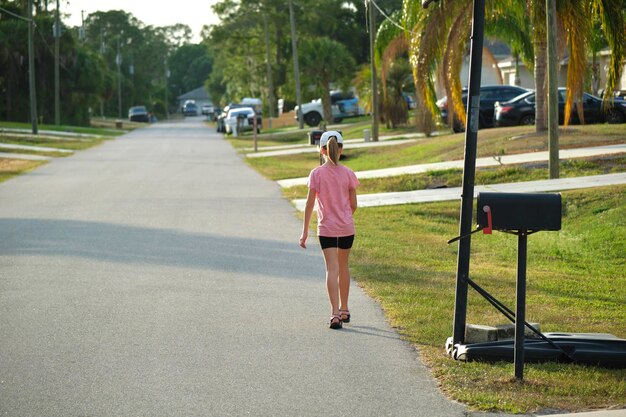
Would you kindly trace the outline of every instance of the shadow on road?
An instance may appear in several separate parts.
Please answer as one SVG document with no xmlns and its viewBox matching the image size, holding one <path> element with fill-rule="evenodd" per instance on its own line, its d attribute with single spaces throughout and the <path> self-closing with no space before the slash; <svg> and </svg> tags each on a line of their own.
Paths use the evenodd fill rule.
<svg viewBox="0 0 626 417">
<path fill-rule="evenodd" d="M 300 279 L 319 278 L 321 263 L 315 250 L 303 251 L 295 241 L 291 244 L 279 241 L 243 238 L 202 233 L 191 233 L 168 229 L 149 228 L 97 222 L 48 219 L 17 219 L 5 218 L 0 220 L 3 238 L 0 242 L 0 253 L 4 256 L 22 256 L 79 257 L 101 262 L 111 262 L 123 264 L 167 266 L 208 270 L 219 270 Z"/>
</svg>

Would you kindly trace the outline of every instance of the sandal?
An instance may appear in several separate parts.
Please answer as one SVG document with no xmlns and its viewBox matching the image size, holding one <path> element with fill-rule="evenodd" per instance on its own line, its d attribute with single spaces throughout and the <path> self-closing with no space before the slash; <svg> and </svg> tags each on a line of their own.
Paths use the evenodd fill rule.
<svg viewBox="0 0 626 417">
<path fill-rule="evenodd" d="M 330 320 L 330 328 L 333 329 L 338 329 L 342 328 L 342 323 L 341 316 L 339 315 L 333 315 Z"/>
<path fill-rule="evenodd" d="M 350 322 L 350 318 L 351 316 L 349 310 L 339 310 L 339 313 L 341 317 L 341 321 L 345 323 L 349 323 Z"/>
</svg>

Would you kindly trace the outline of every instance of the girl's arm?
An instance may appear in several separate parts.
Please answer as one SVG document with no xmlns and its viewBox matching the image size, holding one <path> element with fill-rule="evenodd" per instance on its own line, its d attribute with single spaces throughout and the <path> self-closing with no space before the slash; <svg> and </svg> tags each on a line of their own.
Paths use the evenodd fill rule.
<svg viewBox="0 0 626 417">
<path fill-rule="evenodd" d="M 349 192 L 350 202 L 350 206 L 352 210 L 352 214 L 353 212 L 353 215 L 357 208 L 357 201 L 356 190 L 354 189 L 350 189 Z"/>
<path fill-rule="evenodd" d="M 315 203 L 315 199 L 316 195 L 315 191 L 309 188 L 307 198 L 304 214 L 302 233 L 299 241 L 302 248 L 306 248 L 306 241 L 308 236 L 308 232 L 313 210 Z"/>
</svg>

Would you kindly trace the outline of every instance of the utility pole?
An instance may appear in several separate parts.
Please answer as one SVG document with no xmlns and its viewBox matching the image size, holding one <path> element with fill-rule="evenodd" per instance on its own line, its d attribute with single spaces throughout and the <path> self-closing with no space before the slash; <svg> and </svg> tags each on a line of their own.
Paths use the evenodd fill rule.
<svg viewBox="0 0 626 417">
<path fill-rule="evenodd" d="M 170 75 L 171 74 L 169 69 L 167 66 L 167 62 L 164 58 L 165 70 L 165 115 L 166 119 L 169 119 L 169 108 L 168 95 L 168 91 L 169 85 L 168 87 L 168 82 Z"/>
<path fill-rule="evenodd" d="M 60 125 L 60 81 L 59 66 L 60 44 L 61 28 L 60 24 L 59 9 L 59 0 L 56 0 L 55 23 L 53 29 L 55 41 L 54 49 L 55 49 L 54 73 L 55 79 L 55 125 Z"/>
<path fill-rule="evenodd" d="M 546 21 L 547 45 L 548 87 L 548 136 L 549 158 L 549 178 L 554 179 L 559 178 L 559 151 L 558 128 L 558 83 L 557 62 L 556 37 L 556 0 L 546 0 Z"/>
<path fill-rule="evenodd" d="M 372 113 L 372 135 L 371 137 L 372 141 L 378 141 L 379 137 L 379 125 L 378 121 L 379 119 L 378 114 L 379 110 L 378 99 L 377 74 L 375 60 L 375 52 L 374 47 L 376 31 L 375 14 L 373 0 L 369 0 L 369 24 L 370 46 L 371 70 L 371 77 Z"/>
<path fill-rule="evenodd" d="M 269 126 L 270 130 L 272 127 L 273 107 L 274 109 L 275 101 L 273 87 L 273 81 L 271 65 L 270 58 L 270 48 L 268 28 L 267 15 L 263 13 L 264 26 L 266 49 L 267 77 L 268 77 L 268 88 L 269 112 Z"/>
<path fill-rule="evenodd" d="M 295 27 L 295 23 L 293 7 L 292 0 L 289 0 L 290 23 L 291 29 L 292 47 L 294 67 L 294 76 L 296 87 L 296 103 L 298 107 L 298 113 L 297 117 L 299 122 L 299 129 L 304 129 L 304 123 L 303 116 L 301 110 L 301 96 L 300 79 L 298 58 L 297 41 Z"/>
<path fill-rule="evenodd" d="M 81 41 L 85 41 L 86 37 L 84 23 L 84 10 L 81 10 L 81 26 L 79 29 L 79 38 Z"/>
<path fill-rule="evenodd" d="M 36 91 L 35 88 L 35 75 L 34 52 L 34 28 L 33 5 L 33 0 L 28 0 L 28 48 L 29 70 L 29 82 L 30 104 L 31 121 L 33 134 L 38 134 L 37 117 Z"/>
<path fill-rule="evenodd" d="M 122 119 L 122 109 L 121 86 L 121 66 L 122 60 L 120 50 L 120 39 L 118 36 L 117 43 L 117 49 L 116 60 L 118 80 L 118 118 Z"/>
</svg>

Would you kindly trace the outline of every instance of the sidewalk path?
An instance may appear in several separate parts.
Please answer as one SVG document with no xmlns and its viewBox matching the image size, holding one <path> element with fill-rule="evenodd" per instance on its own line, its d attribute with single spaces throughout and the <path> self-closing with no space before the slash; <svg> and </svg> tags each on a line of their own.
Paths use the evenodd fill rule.
<svg viewBox="0 0 626 417">
<path fill-rule="evenodd" d="M 12 153 L 4 152 L 0 152 L 0 158 L 3 159 L 13 159 L 26 160 L 43 161 L 47 161 L 52 159 L 52 157 L 38 155 L 26 154 Z"/>
<path fill-rule="evenodd" d="M 542 192 L 559 191 L 615 185 L 626 184 L 626 173 L 611 174 L 582 177 L 565 178 L 559 179 L 486 185 L 474 187 L 474 198 L 481 192 Z M 358 207 L 370 207 L 428 202 L 456 200 L 461 199 L 462 187 L 431 189 L 414 191 L 365 194 L 358 195 Z M 297 199 L 292 201 L 299 211 L 303 211 L 306 203 L 306 199 Z"/>
<path fill-rule="evenodd" d="M 34 146 L 22 145 L 10 144 L 0 143 L 0 149 L 28 150 L 42 152 L 56 152 L 60 153 L 71 154 L 75 151 L 66 149 L 47 147 Z"/>
<path fill-rule="evenodd" d="M 299 149 L 304 148 L 311 148 L 315 149 L 315 147 L 307 143 L 303 144 L 295 144 L 283 145 L 269 146 L 261 148 L 261 152 L 279 150 Z M 410 134 L 392 135 L 380 136 L 378 141 L 388 141 L 400 138 L 410 139 L 413 138 L 422 138 L 426 136 L 422 133 L 408 133 Z M 344 140 L 344 144 L 352 144 L 373 143 L 377 142 L 365 142 L 363 137 L 359 139 L 350 139 Z M 244 151 L 253 151 L 255 148 L 249 147 L 247 148 L 243 148 Z M 305 137 L 307 132 L 302 132 Z M 267 135 L 270 137 L 272 135 Z M 433 136 L 437 134 L 433 134 Z"/>
<path fill-rule="evenodd" d="M 415 174 L 433 171 L 451 169 L 463 169 L 464 160 L 451 161 L 382 169 L 355 172 L 359 179 L 385 177 L 410 174 Z M 505 155 L 501 156 L 499 161 L 492 157 L 477 158 L 476 163 L 476 167 L 489 167 L 493 166 L 548 161 L 548 151 L 542 151 L 511 155 Z M 561 160 L 568 159 L 579 158 L 626 153 L 626 144 L 617 144 L 613 145 L 559 150 L 559 157 Z M 276 182 L 283 188 L 307 184 L 307 177 L 281 180 Z"/>
</svg>

